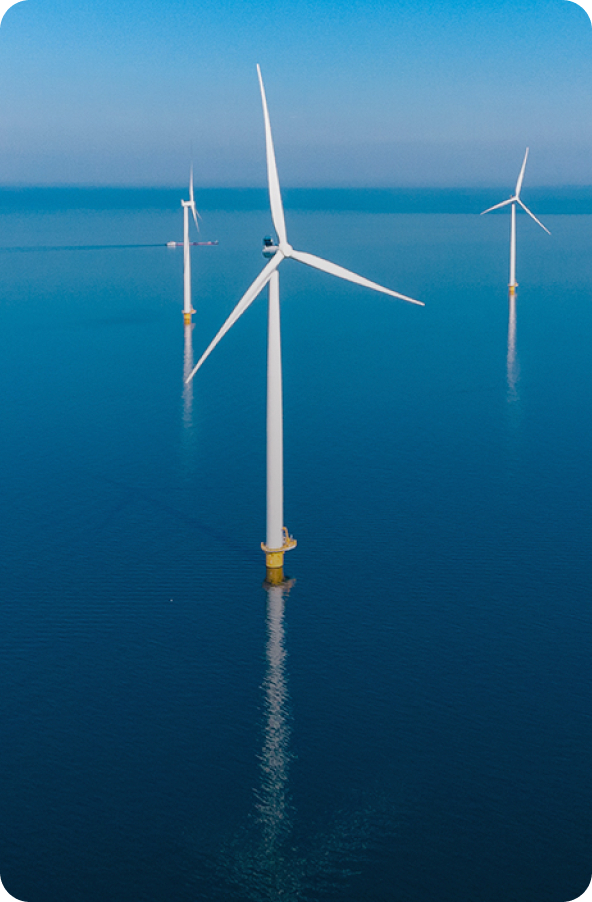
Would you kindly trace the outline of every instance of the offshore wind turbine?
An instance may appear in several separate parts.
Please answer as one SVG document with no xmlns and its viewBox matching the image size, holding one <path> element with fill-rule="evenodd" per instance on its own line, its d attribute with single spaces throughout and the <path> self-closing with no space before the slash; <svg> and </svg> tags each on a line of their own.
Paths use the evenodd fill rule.
<svg viewBox="0 0 592 902">
<path fill-rule="evenodd" d="M 260 69 L 257 65 L 265 128 L 268 186 L 272 219 L 277 235 L 277 244 L 265 238 L 263 253 L 270 260 L 247 290 L 186 379 L 190 381 L 218 343 L 267 285 L 268 291 L 267 403 L 267 492 L 266 541 L 260 545 L 265 553 L 268 583 L 278 584 L 283 581 L 283 554 L 296 546 L 296 540 L 290 536 L 284 525 L 283 508 L 283 427 L 279 281 L 278 268 L 285 258 L 291 258 L 301 263 L 351 282 L 421 306 L 423 303 L 384 287 L 331 262 L 309 253 L 295 250 L 288 242 L 266 97 Z"/>
<path fill-rule="evenodd" d="M 184 256 L 184 304 L 183 313 L 185 325 L 190 325 L 192 316 L 195 311 L 192 307 L 191 296 L 191 268 L 189 234 L 189 208 L 191 210 L 197 230 L 199 233 L 198 214 L 195 205 L 193 187 L 193 165 L 191 165 L 190 173 L 189 192 L 189 201 L 181 200 L 181 204 L 183 208 L 184 222 L 184 238 L 183 242 Z"/>
<path fill-rule="evenodd" d="M 517 285 L 515 272 L 516 266 L 516 204 L 519 204 L 528 215 L 545 231 L 550 235 L 549 231 L 526 206 L 520 198 L 520 193 L 522 185 L 529 148 L 527 147 L 518 179 L 516 184 L 515 193 L 507 200 L 485 210 L 480 215 L 484 214 L 507 205 L 511 205 L 511 224 L 510 247 L 510 274 L 509 291 L 510 295 L 514 295 Z"/>
</svg>

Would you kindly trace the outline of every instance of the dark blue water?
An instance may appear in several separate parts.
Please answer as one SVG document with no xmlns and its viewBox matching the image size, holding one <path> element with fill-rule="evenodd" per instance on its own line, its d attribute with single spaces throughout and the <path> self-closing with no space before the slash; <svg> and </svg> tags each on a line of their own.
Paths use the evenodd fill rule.
<svg viewBox="0 0 592 902">
<path fill-rule="evenodd" d="M 290 587 L 266 592 L 260 542 L 265 538 L 265 297 L 252 305 L 185 390 L 183 371 L 200 354 L 263 264 L 259 243 L 271 226 L 265 208 L 204 209 L 204 239 L 219 239 L 219 247 L 193 249 L 195 326 L 190 334 L 182 326 L 182 251 L 161 247 L 14 251 L 6 248 L 163 243 L 181 236 L 181 209 L 93 202 L 9 203 L 0 220 L 2 598 L 1 617 L 0 875 L 7 890 L 24 902 L 241 900 L 565 902 L 583 892 L 592 874 L 591 523 L 592 217 L 546 214 L 550 238 L 525 216 L 518 216 L 518 294 L 512 310 L 507 299 L 509 217 L 451 213 L 371 213 L 356 196 L 336 210 L 288 209 L 290 242 L 426 302 L 425 310 L 393 301 L 287 261 L 281 267 L 285 424 L 285 521 L 299 545 L 285 560 Z"/>
</svg>

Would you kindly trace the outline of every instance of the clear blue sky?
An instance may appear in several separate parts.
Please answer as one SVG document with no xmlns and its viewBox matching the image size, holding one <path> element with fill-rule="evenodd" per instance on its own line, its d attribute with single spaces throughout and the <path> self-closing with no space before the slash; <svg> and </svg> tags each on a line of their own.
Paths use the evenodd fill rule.
<svg viewBox="0 0 592 902">
<path fill-rule="evenodd" d="M 192 147 L 198 185 L 248 186 L 265 184 L 263 127 L 255 64 L 260 62 L 266 85 L 281 181 L 284 186 L 514 186 L 526 144 L 531 145 L 527 184 L 592 184 L 592 27 L 584 10 L 567 0 L 501 0 L 497 2 L 421 0 L 231 0 L 26 0 L 9 9 L 0 28 L 0 184 L 177 185 L 184 184 Z"/>
</svg>

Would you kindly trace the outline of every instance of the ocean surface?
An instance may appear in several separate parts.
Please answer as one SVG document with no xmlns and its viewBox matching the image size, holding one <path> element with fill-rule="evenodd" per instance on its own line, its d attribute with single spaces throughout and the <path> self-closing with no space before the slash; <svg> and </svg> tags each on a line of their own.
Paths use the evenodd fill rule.
<svg viewBox="0 0 592 902">
<path fill-rule="evenodd" d="M 525 201 L 553 233 L 550 238 L 525 215 L 518 215 L 517 296 L 508 302 L 509 214 L 476 215 L 509 194 L 509 191 L 431 192 L 371 192 L 284 192 L 290 243 L 426 303 L 422 310 L 287 261 L 280 268 L 285 420 L 285 523 L 299 544 L 286 558 L 287 585 L 277 590 L 264 586 L 266 297 L 262 294 L 222 341 L 188 388 L 182 380 L 262 267 L 261 239 L 272 230 L 264 192 L 196 192 L 204 239 L 220 245 L 192 248 L 194 328 L 182 326 L 182 250 L 163 246 L 182 237 L 181 191 L 0 191 L 1 537 L 0 876 L 9 893 L 25 902 L 433 902 L 566 902 L 583 893 L 592 875 L 592 469 L 592 191 L 523 191 Z"/>
</svg>

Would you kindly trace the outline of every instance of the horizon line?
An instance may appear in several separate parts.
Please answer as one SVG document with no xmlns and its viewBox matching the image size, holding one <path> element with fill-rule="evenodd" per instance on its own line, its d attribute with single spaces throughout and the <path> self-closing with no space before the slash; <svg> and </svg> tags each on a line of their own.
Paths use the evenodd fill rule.
<svg viewBox="0 0 592 902">
<path fill-rule="evenodd" d="M 360 186 L 335 185 L 319 186 L 288 185 L 282 187 L 282 191 L 462 191 L 476 191 L 503 190 L 509 186 L 505 184 L 469 185 L 413 185 L 382 185 Z M 185 186 L 172 184 L 165 185 L 119 184 L 55 183 L 42 184 L 28 183 L 0 183 L 0 191 L 12 190 L 123 190 L 185 191 Z M 269 191 L 266 184 L 260 185 L 196 185 L 193 190 L 208 191 Z M 555 190 L 559 189 L 584 190 L 592 189 L 592 181 L 590 184 L 570 183 L 561 183 L 529 185 L 527 190 Z"/>
</svg>

